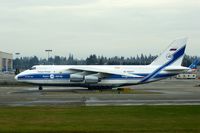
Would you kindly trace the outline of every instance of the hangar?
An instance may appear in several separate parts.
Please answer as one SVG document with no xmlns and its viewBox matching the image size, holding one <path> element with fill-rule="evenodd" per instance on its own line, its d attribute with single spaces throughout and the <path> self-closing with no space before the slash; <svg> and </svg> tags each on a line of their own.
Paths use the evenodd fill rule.
<svg viewBox="0 0 200 133">
<path fill-rule="evenodd" d="M 9 53 L 1 52 L 0 50 L 0 71 L 9 71 L 13 70 L 13 55 Z"/>
</svg>

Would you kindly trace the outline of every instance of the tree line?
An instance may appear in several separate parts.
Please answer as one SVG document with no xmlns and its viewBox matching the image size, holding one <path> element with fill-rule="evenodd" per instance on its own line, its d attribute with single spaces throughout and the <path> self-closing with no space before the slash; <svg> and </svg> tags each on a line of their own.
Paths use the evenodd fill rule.
<svg viewBox="0 0 200 133">
<path fill-rule="evenodd" d="M 13 64 L 14 69 L 26 69 L 30 68 L 35 65 L 147 65 L 151 63 L 157 56 L 147 55 L 149 56 L 143 55 L 143 54 L 131 57 L 126 57 L 126 58 L 122 56 L 121 57 L 117 56 L 112 57 L 98 56 L 94 54 L 92 54 L 88 57 L 85 59 L 81 59 L 75 58 L 71 53 L 68 57 L 58 56 L 51 57 L 47 59 L 43 58 L 38 58 L 37 56 L 29 57 L 22 57 L 14 59 Z M 185 55 L 183 62 L 183 66 L 188 66 L 197 58 L 198 58 L 197 56 L 193 56 Z"/>
</svg>

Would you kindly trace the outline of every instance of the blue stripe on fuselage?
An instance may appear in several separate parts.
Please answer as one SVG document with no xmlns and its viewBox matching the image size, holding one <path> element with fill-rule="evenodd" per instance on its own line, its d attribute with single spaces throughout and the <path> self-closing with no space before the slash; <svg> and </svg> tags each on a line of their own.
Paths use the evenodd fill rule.
<svg viewBox="0 0 200 133">
<path fill-rule="evenodd" d="M 20 76 L 19 75 L 18 80 L 69 80 L 70 78 L 70 74 L 30 74 L 31 75 L 26 75 Z M 140 79 L 150 74 L 146 73 L 147 74 L 135 74 L 142 77 L 128 77 L 121 75 L 111 75 L 105 78 L 105 79 L 110 80 L 126 80 L 131 79 L 133 80 Z M 155 78 L 165 78 L 170 77 L 175 75 L 177 74 L 159 74 L 154 77 Z M 51 76 L 53 75 L 53 77 Z"/>
<path fill-rule="evenodd" d="M 46 80 L 53 79 L 51 80 L 56 79 L 62 80 L 71 78 L 70 77 L 70 74 L 31 74 L 29 75 L 23 75 L 18 77 L 18 80 L 43 80 L 48 79 Z"/>
<path fill-rule="evenodd" d="M 127 77 L 119 75 L 112 75 L 104 79 L 109 79 L 110 81 L 110 79 L 114 80 L 123 79 L 140 79 L 150 74 L 136 74 L 134 75 L 143 76 L 141 77 Z M 166 78 L 177 75 L 178 74 L 159 74 L 154 77 L 155 78 Z"/>
</svg>

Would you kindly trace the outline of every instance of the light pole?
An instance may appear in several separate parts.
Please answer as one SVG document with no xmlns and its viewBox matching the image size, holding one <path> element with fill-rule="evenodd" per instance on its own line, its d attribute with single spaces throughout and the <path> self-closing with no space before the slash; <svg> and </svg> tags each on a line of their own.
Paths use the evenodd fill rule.
<svg viewBox="0 0 200 133">
<path fill-rule="evenodd" d="M 16 74 L 20 73 L 20 64 L 19 66 L 20 62 L 19 57 L 20 53 L 18 51 L 16 54 L 15 52 L 16 58 L 17 63 L 16 61 L 16 67 L 15 74 L 18 75 Z"/>
<path fill-rule="evenodd" d="M 18 58 L 19 58 L 20 53 L 15 53 L 17 59 Z"/>
<path fill-rule="evenodd" d="M 54 51 L 52 50 L 48 49 L 44 51 L 47 52 L 48 56 L 47 62 L 48 61 L 49 63 L 50 52 Z"/>
</svg>

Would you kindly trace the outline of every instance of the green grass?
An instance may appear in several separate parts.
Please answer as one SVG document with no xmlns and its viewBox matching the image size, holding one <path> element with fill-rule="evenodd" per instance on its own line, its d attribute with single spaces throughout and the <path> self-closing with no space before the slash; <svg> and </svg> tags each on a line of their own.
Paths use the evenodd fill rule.
<svg viewBox="0 0 200 133">
<path fill-rule="evenodd" d="M 25 133 L 29 132 L 34 133 L 59 133 L 63 132 L 82 133 L 196 133 L 200 132 L 200 106 L 138 106 L 104 107 L 53 107 L 0 107 L 0 132 L 10 132 Z"/>
</svg>

